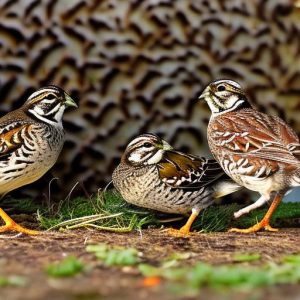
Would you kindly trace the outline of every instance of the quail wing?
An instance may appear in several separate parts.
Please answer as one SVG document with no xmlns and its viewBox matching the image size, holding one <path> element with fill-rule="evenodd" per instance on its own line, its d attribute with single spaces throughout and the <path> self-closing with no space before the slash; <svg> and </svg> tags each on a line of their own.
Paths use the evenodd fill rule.
<svg viewBox="0 0 300 300">
<path fill-rule="evenodd" d="M 158 163 L 158 168 L 160 177 L 163 182 L 175 188 L 185 188 L 198 189 L 203 187 L 207 185 L 216 180 L 225 174 L 220 166 L 216 161 L 212 159 L 208 159 L 186 154 L 178 151 L 171 150 L 165 152 L 164 156 L 161 162 Z"/>
<path fill-rule="evenodd" d="M 300 155 L 300 146 L 298 137 L 292 129 L 279 118 L 275 116 L 270 116 L 257 112 L 254 117 L 253 114 L 245 112 L 240 112 L 239 115 L 230 115 L 214 120 L 214 130 L 211 134 L 211 139 L 213 139 L 217 145 L 227 149 L 235 156 L 251 158 L 251 160 L 259 159 L 270 160 L 287 164 L 294 164 L 299 161 Z M 231 130 L 227 131 L 229 127 Z"/>
</svg>

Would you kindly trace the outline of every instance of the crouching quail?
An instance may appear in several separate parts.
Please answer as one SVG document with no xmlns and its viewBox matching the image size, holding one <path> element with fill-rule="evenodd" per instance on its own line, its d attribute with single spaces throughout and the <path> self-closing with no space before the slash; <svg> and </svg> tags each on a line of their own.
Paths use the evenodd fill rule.
<svg viewBox="0 0 300 300">
<path fill-rule="evenodd" d="M 8 113 L 0 119 L 0 194 L 2 197 L 9 192 L 27 184 L 34 182 L 47 172 L 55 163 L 62 148 L 64 141 L 64 132 L 62 124 L 62 118 L 64 111 L 67 106 L 72 106 L 77 107 L 74 101 L 61 89 L 55 86 L 47 86 L 38 90 L 32 94 L 21 108 Z M 15 231 L 27 234 L 37 234 L 38 232 L 33 230 L 27 229 L 16 223 L 0 208 L 0 215 L 6 224 L 0 227 L 0 232 L 11 231 Z"/>
<path fill-rule="evenodd" d="M 187 154 L 174 150 L 168 143 L 157 136 L 152 134 L 144 134 L 137 137 L 130 142 L 121 158 L 121 162 L 114 171 L 112 176 L 113 184 L 127 202 L 139 206 L 167 213 L 184 214 L 192 213 L 186 223 L 179 231 L 173 230 L 172 233 L 176 235 L 188 235 L 192 224 L 201 210 L 214 203 L 214 199 L 231 193 L 239 189 L 239 185 L 230 180 L 216 161 L 212 159 L 208 159 Z"/>
<path fill-rule="evenodd" d="M 272 202 L 264 218 L 257 224 L 247 229 L 232 228 L 231 231 L 246 233 L 256 232 L 262 229 L 273 231 L 278 230 L 269 226 L 270 219 L 285 193 L 292 187 L 300 186 L 300 148 L 299 139 L 295 132 L 282 120 L 276 116 L 271 116 L 260 112 L 253 108 L 239 84 L 230 80 L 220 80 L 211 83 L 203 92 L 201 96 L 208 104 L 212 112 L 207 131 L 209 145 L 212 153 L 223 169 L 234 181 L 250 190 L 259 192 L 261 196 L 255 203 L 235 213 L 236 218 L 272 200 Z"/>
</svg>

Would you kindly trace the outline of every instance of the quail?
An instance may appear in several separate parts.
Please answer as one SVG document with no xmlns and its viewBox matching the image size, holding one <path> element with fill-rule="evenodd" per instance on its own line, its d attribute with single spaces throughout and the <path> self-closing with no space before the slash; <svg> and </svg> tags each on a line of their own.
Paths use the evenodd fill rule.
<svg viewBox="0 0 300 300">
<path fill-rule="evenodd" d="M 214 199 L 228 194 L 240 189 L 240 186 L 231 180 L 223 171 L 219 164 L 214 160 L 183 153 L 175 150 L 165 141 L 153 134 L 143 134 L 131 140 L 122 156 L 120 163 L 114 171 L 112 177 L 113 183 L 115 187 L 126 201 L 135 205 L 167 213 L 182 214 L 191 214 L 185 225 L 179 230 L 170 230 L 173 234 L 181 236 L 189 235 L 191 227 L 199 212 L 214 203 Z"/>
<path fill-rule="evenodd" d="M 52 85 L 49 85 L 38 90 L 29 97 L 22 107 L 18 109 L 8 113 L 0 119 L 0 194 L 2 197 L 9 192 L 22 186 L 34 182 L 47 172 L 55 163 L 62 148 L 64 141 L 64 132 L 62 122 L 62 118 L 65 108 L 69 106 L 78 107 L 71 97 L 60 88 Z M 39 233 L 37 231 L 28 229 L 21 226 L 15 222 L 0 208 L 0 215 L 6 224 L 0 227 L 0 232 L 15 231 L 31 235 Z"/>
<path fill-rule="evenodd" d="M 262 220 L 250 228 L 244 229 L 233 228 L 229 231 L 244 233 L 256 232 L 262 229 L 269 231 L 278 231 L 270 226 L 270 218 L 286 192 L 293 187 L 300 186 L 300 146 L 298 137 L 291 127 L 278 117 L 265 114 L 255 109 L 248 100 L 246 95 L 239 84 L 231 80 L 218 80 L 207 86 L 200 97 L 206 101 L 212 112 L 207 131 L 208 141 L 211 152 L 227 174 L 236 182 L 250 190 L 260 193 L 261 197 L 253 204 L 246 207 L 235 213 L 236 218 L 270 201 L 271 205 Z"/>
</svg>

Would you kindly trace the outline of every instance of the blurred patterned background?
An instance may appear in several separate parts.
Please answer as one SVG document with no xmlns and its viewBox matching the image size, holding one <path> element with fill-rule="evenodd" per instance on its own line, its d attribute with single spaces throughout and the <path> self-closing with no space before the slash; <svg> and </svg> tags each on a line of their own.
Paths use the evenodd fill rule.
<svg viewBox="0 0 300 300">
<path fill-rule="evenodd" d="M 49 181 L 54 177 L 58 178 L 52 185 L 52 198 L 59 199 L 66 197 L 76 182 L 80 182 L 74 193 L 93 193 L 107 184 L 126 144 L 133 136 L 145 132 L 158 133 L 176 148 L 196 154 L 209 155 L 206 140 L 206 127 L 210 114 L 206 105 L 196 101 L 204 86 L 214 79 L 229 78 L 239 81 L 245 89 L 255 105 L 262 111 L 278 115 L 286 120 L 300 133 L 300 11 L 296 1 L 278 0 L 143 0 L 0 0 L 0 75 L 1 115 L 20 106 L 31 92 L 47 83 L 61 86 L 79 102 L 80 108 L 66 113 L 65 120 L 67 139 L 64 149 L 55 167 L 37 183 L 21 189 L 28 194 L 39 197 L 43 194 L 48 194 Z"/>
</svg>

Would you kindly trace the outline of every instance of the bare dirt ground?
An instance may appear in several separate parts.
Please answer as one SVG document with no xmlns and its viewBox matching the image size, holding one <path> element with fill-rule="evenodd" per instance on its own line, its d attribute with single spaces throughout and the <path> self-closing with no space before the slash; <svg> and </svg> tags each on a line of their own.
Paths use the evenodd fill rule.
<svg viewBox="0 0 300 300">
<path fill-rule="evenodd" d="M 1 287 L 0 299 L 12 300 L 17 299 L 28 299 L 61 300 L 76 299 L 81 300 L 92 299 L 201 299 L 194 296 L 188 297 L 175 295 L 166 289 L 163 281 L 159 286 L 149 287 L 143 287 L 143 277 L 134 269 L 126 268 L 106 267 L 94 258 L 92 254 L 86 252 L 85 248 L 87 244 L 103 242 L 110 244 L 136 248 L 143 253 L 143 261 L 154 264 L 167 257 L 172 252 L 191 252 L 195 254 L 184 263 L 191 265 L 198 261 L 209 262 L 215 264 L 223 264 L 232 263 L 232 257 L 234 253 L 260 253 L 262 258 L 258 263 L 263 263 L 267 261 L 279 261 L 284 255 L 300 253 L 300 229 L 283 229 L 277 233 L 261 233 L 250 235 L 244 235 L 228 233 L 195 234 L 187 238 L 177 238 L 169 236 L 164 231 L 157 229 L 148 229 L 140 232 L 135 231 L 130 233 L 113 233 L 90 230 L 76 230 L 62 233 L 58 232 L 49 232 L 33 237 L 24 236 L 12 239 L 0 238 L 0 276 L 19 275 L 28 278 L 25 287 Z M 300 286 L 292 286 L 284 285 L 270 288 L 260 289 L 249 292 L 223 292 L 207 289 L 198 292 L 202 299 L 228 299 L 232 300 L 257 299 L 287 300 L 300 298 Z M 58 279 L 49 277 L 44 271 L 45 267 L 48 263 L 61 260 L 68 255 L 74 255 L 80 258 L 84 263 L 93 267 L 86 271 L 73 277 Z"/>
</svg>

